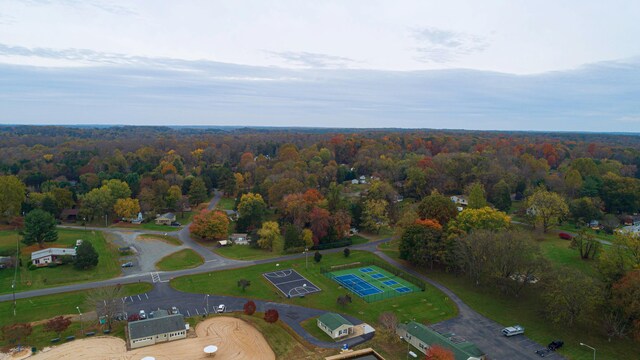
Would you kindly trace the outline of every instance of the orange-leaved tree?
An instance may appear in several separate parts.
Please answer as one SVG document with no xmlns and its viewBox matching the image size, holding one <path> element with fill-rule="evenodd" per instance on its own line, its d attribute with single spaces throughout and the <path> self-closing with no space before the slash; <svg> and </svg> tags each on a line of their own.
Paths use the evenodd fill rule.
<svg viewBox="0 0 640 360">
<path fill-rule="evenodd" d="M 229 220 L 226 214 L 220 211 L 210 211 L 205 209 L 198 214 L 194 216 L 193 221 L 189 228 L 190 232 L 198 236 L 203 239 L 221 239 L 226 238 L 228 230 Z"/>
</svg>

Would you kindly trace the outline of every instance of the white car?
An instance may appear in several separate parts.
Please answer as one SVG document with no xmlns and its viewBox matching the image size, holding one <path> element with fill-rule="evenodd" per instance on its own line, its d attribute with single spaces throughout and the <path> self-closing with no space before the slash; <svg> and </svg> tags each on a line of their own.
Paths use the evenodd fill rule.
<svg viewBox="0 0 640 360">
<path fill-rule="evenodd" d="M 523 334 L 525 329 L 522 326 L 518 325 L 513 325 L 515 326 L 507 327 L 501 330 L 503 335 L 508 337 L 516 335 Z"/>
<path fill-rule="evenodd" d="M 147 316 L 144 310 L 140 310 L 139 313 L 139 318 L 142 320 L 147 318 Z"/>
<path fill-rule="evenodd" d="M 223 304 L 221 304 L 216 308 L 216 312 L 219 313 L 224 313 L 226 309 L 225 305 Z"/>
</svg>

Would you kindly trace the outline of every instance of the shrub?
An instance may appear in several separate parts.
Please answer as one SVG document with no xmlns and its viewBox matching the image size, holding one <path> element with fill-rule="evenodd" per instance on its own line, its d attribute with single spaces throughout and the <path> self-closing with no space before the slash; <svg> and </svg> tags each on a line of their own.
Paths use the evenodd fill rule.
<svg viewBox="0 0 640 360">
<path fill-rule="evenodd" d="M 277 310 L 275 309 L 269 309 L 265 312 L 264 316 L 264 320 L 269 323 L 273 323 L 277 322 L 279 318 L 279 314 Z"/>
<path fill-rule="evenodd" d="M 243 308 L 244 314 L 248 315 L 252 315 L 255 313 L 256 309 L 256 304 L 252 301 L 251 300 L 244 304 Z"/>
<path fill-rule="evenodd" d="M 319 263 L 320 262 L 322 258 L 322 254 L 318 251 L 316 251 L 314 255 L 314 259 L 316 263 Z"/>
<path fill-rule="evenodd" d="M 38 267 L 32 263 L 31 262 L 28 266 L 28 269 L 31 270 L 36 270 Z"/>
</svg>

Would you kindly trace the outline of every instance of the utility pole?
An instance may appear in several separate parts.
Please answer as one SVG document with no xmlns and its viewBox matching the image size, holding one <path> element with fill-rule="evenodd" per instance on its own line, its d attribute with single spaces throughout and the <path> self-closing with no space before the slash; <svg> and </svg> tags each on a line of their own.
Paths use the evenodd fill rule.
<svg viewBox="0 0 640 360">
<path fill-rule="evenodd" d="M 305 269 L 308 269 L 308 248 L 305 247 L 304 254 L 305 252 Z"/>
<path fill-rule="evenodd" d="M 80 316 L 80 322 L 81 330 L 81 334 L 84 335 L 82 319 L 82 314 L 79 308 L 79 306 L 76 307 L 78 312 Z"/>
<path fill-rule="evenodd" d="M 17 312 L 17 306 L 15 294 L 16 288 L 16 282 L 18 270 L 19 265 L 20 267 L 19 245 L 19 241 L 17 237 L 16 239 L 16 255 L 14 263 L 14 278 L 12 282 L 13 304 L 13 311 L 14 317 L 16 316 Z M 23 214 L 24 216 L 24 211 Z"/>
</svg>

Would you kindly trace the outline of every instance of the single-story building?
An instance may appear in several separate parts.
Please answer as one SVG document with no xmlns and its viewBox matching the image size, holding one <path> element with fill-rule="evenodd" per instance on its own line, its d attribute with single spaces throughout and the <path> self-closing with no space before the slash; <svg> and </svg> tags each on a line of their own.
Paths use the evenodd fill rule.
<svg viewBox="0 0 640 360">
<path fill-rule="evenodd" d="M 234 244 L 239 245 L 249 245 L 249 239 L 248 234 L 244 233 L 235 233 L 231 235 L 230 234 L 229 240 L 233 242 Z"/>
<path fill-rule="evenodd" d="M 451 201 L 455 203 L 457 205 L 467 206 L 468 204 L 468 199 L 463 195 L 455 195 L 450 197 Z"/>
<path fill-rule="evenodd" d="M 128 323 L 127 330 L 129 341 L 129 345 L 131 349 L 152 345 L 157 343 L 171 341 L 186 338 L 187 330 L 185 324 L 183 315 L 179 314 L 174 315 L 156 316 L 144 320 L 132 321 Z"/>
<path fill-rule="evenodd" d="M 42 250 L 36 251 L 31 254 L 31 260 L 32 264 L 37 266 L 42 267 L 46 266 L 51 263 L 62 264 L 62 256 L 76 256 L 76 250 L 72 248 L 50 248 Z"/>
<path fill-rule="evenodd" d="M 420 323 L 412 321 L 407 324 L 399 324 L 396 329 L 396 333 L 405 341 L 412 345 L 425 355 L 427 351 L 434 344 L 449 350 L 453 353 L 455 360 L 486 360 L 486 355 L 473 344 L 453 334 L 441 334 Z"/>
<path fill-rule="evenodd" d="M 66 222 L 75 222 L 78 218 L 79 213 L 79 209 L 63 209 L 60 214 L 60 220 Z"/>
<path fill-rule="evenodd" d="M 155 222 L 158 225 L 165 225 L 169 226 L 172 223 L 176 221 L 176 215 L 172 213 L 166 213 L 156 217 Z"/>
<path fill-rule="evenodd" d="M 354 179 L 350 181 L 352 182 L 350 183 L 354 184 L 354 185 L 359 183 L 358 179 Z"/>
<path fill-rule="evenodd" d="M 333 339 L 338 339 L 347 336 L 353 332 L 354 325 L 349 321 L 340 315 L 335 313 L 326 313 L 317 318 L 317 326 L 326 333 Z"/>
</svg>

